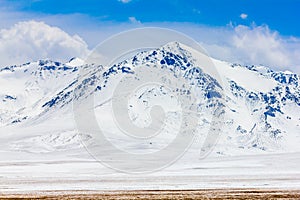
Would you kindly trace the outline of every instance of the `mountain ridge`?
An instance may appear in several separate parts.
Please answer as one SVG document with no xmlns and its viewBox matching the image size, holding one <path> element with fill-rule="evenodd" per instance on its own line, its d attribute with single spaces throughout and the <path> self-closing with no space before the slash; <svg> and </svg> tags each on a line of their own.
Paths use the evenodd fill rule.
<svg viewBox="0 0 300 200">
<path fill-rule="evenodd" d="M 37 119 L 48 113 L 54 116 L 57 111 L 69 106 L 74 98 L 73 91 L 79 89 L 82 95 L 89 95 L 93 93 L 101 94 L 111 79 L 117 74 L 131 74 L 136 66 L 154 64 L 158 66 L 170 69 L 175 74 L 183 71 L 184 78 L 188 79 L 192 85 L 197 85 L 198 91 L 197 95 L 204 99 L 208 110 L 212 101 L 221 97 L 226 101 L 225 109 L 228 116 L 225 122 L 225 128 L 222 135 L 226 138 L 223 147 L 217 151 L 225 153 L 227 148 L 233 148 L 242 150 L 255 148 L 264 151 L 276 151 L 280 149 L 296 150 L 296 143 L 300 137 L 300 103 L 299 74 L 277 72 L 263 66 L 244 66 L 211 59 L 222 79 L 222 83 L 206 72 L 197 59 L 199 53 L 182 44 L 174 42 L 154 50 L 141 52 L 130 58 L 114 65 L 105 71 L 101 65 L 85 64 L 75 58 L 66 63 L 61 63 L 48 60 L 42 60 L 17 66 L 4 67 L 0 69 L 1 85 L 9 85 L 5 90 L 1 88 L 0 101 L 0 122 L 2 126 L 18 126 Z M 78 77 L 79 70 L 85 72 L 84 76 Z M 13 79 L 16 86 L 9 86 Z M 291 142 L 293 143 L 292 147 L 287 147 Z M 93 87 L 89 92 L 85 89 Z M 223 96 L 219 93 L 222 89 Z"/>
</svg>

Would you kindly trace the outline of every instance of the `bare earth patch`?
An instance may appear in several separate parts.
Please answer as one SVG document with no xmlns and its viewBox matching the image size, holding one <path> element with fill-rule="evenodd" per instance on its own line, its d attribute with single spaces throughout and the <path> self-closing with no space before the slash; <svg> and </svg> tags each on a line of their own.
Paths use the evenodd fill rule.
<svg viewBox="0 0 300 200">
<path fill-rule="evenodd" d="M 293 190 L 271 189 L 206 189 L 204 190 L 144 190 L 122 191 L 56 191 L 48 191 L 36 193 L 32 193 L 4 194 L 0 194 L 0 199 L 108 199 L 106 200 L 115 199 L 180 199 L 214 199 L 218 200 L 225 199 L 300 199 L 300 190 Z"/>
</svg>

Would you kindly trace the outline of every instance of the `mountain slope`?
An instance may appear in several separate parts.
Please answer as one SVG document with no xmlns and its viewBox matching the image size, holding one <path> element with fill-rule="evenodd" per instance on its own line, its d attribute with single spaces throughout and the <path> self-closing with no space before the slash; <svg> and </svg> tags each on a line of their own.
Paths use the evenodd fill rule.
<svg viewBox="0 0 300 200">
<path fill-rule="evenodd" d="M 169 69 L 174 76 L 181 74 L 191 85 L 199 101 L 197 105 L 200 110 L 198 133 L 201 138 L 205 137 L 205 130 L 209 127 L 213 111 L 219 105 L 221 99 L 225 100 L 222 105 L 226 116 L 221 134 L 221 138 L 214 151 L 215 153 L 228 155 L 248 152 L 253 153 L 299 151 L 300 131 L 300 85 L 299 75 L 286 72 L 275 72 L 263 66 L 242 66 L 212 59 L 220 77 L 215 77 L 201 64 L 200 53 L 184 45 L 175 42 L 166 45 L 158 49 L 139 53 L 131 58 L 114 65 L 106 71 L 99 65 L 93 64 L 85 65 L 76 59 L 64 64 L 47 60 L 16 66 L 7 67 L 0 70 L 0 124 L 3 130 L 8 127 L 12 128 L 16 134 L 15 141 L 8 141 L 14 149 L 17 142 L 19 151 L 33 140 L 45 141 L 47 151 L 57 151 L 58 148 L 68 150 L 71 141 L 59 138 L 60 145 L 56 144 L 54 138 L 65 132 L 71 131 L 75 139 L 75 143 L 79 143 L 75 126 L 71 121 L 67 127 L 60 123 L 53 131 L 51 125 L 46 132 L 49 136 L 40 135 L 22 136 L 22 129 L 34 125 L 45 124 L 54 119 L 58 119 L 55 123 L 65 119 L 72 120 L 72 101 L 83 99 L 91 95 L 95 95 L 96 101 L 95 109 L 101 109 L 110 96 L 119 76 L 123 74 L 134 74 L 134 69 L 140 66 L 155 66 Z M 164 96 L 162 90 L 149 88 L 140 99 L 133 103 L 142 104 L 146 111 L 151 105 L 151 98 L 158 95 L 163 105 L 168 106 L 168 102 Z M 141 119 L 148 116 L 136 115 L 134 108 L 128 108 L 132 116 L 136 116 L 137 123 L 144 123 Z M 161 144 L 154 141 L 151 148 L 161 148 Z M 133 149 L 150 148 L 146 144 L 141 146 L 135 145 Z M 176 124 L 176 113 L 170 117 L 172 124 Z M 107 123 L 106 128 L 112 132 L 111 124 Z M 171 130 L 164 139 L 172 138 Z M 78 149 L 81 145 L 72 145 Z M 146 124 L 151 119 L 146 119 Z"/>
</svg>

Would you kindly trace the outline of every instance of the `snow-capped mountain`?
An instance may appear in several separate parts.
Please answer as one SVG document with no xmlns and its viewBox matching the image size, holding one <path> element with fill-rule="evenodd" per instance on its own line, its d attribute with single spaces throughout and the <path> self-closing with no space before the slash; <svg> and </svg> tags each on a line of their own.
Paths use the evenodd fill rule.
<svg viewBox="0 0 300 200">
<path fill-rule="evenodd" d="M 60 149 L 69 148 L 71 139 L 76 140 L 74 144 L 79 142 L 76 128 L 72 125 L 64 127 L 63 123 L 56 127 L 48 126 L 47 135 L 39 135 L 35 132 L 32 136 L 28 133 L 24 139 L 22 132 L 23 128 L 47 124 L 48 120 L 59 119 L 54 123 L 72 118 L 72 101 L 94 95 L 99 99 L 108 94 L 114 83 L 114 77 L 124 74 L 134 74 L 134 69 L 142 65 L 168 69 L 175 75 L 181 74 L 190 84 L 199 99 L 198 106 L 202 114 L 199 119 L 199 129 L 209 126 L 210 118 L 215 107 L 221 103 L 226 116 L 221 133 L 221 139 L 213 152 L 220 154 L 234 154 L 243 152 L 297 151 L 300 140 L 300 82 L 299 75 L 288 72 L 277 72 L 263 66 L 244 66 L 237 64 L 233 64 L 213 59 L 212 60 L 221 78 L 214 77 L 207 69 L 203 68 L 200 58 L 200 53 L 182 44 L 175 42 L 154 50 L 139 53 L 130 58 L 112 66 L 107 71 L 99 64 L 85 64 L 79 59 L 75 58 L 66 63 L 55 62 L 48 60 L 42 60 L 17 66 L 11 66 L 0 69 L 0 130 L 6 130 L 13 129 L 17 139 L 9 142 L 14 149 L 17 145 L 19 151 L 27 146 L 21 145 L 29 141 L 43 141 L 52 147 L 52 151 Z M 163 91 L 149 89 L 147 93 L 143 93 L 140 99 L 147 107 L 151 97 L 160 96 L 164 102 Z M 101 106 L 103 102 L 95 105 L 95 109 Z M 55 139 L 59 140 L 59 145 L 55 144 Z M 224 98 L 224 102 L 218 101 Z M 90 138 L 87 133 L 86 138 Z"/>
</svg>

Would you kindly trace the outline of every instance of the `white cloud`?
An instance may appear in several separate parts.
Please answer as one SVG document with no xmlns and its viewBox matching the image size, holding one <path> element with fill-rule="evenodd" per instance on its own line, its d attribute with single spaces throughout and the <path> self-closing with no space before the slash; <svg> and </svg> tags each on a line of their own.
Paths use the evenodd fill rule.
<svg viewBox="0 0 300 200">
<path fill-rule="evenodd" d="M 132 0 L 117 0 L 120 2 L 124 3 L 128 3 Z"/>
<path fill-rule="evenodd" d="M 240 18 L 243 19 L 247 19 L 248 15 L 244 13 L 242 13 L 241 15 L 240 13 Z"/>
<path fill-rule="evenodd" d="M 177 30 L 182 31 L 191 36 L 196 40 L 201 43 L 208 53 L 211 56 L 218 59 L 236 63 L 251 65 L 264 65 L 276 70 L 289 70 L 295 72 L 300 73 L 300 38 L 283 36 L 279 32 L 272 30 L 267 25 L 257 26 L 256 25 L 248 26 L 240 25 L 232 27 L 202 27 L 192 26 L 182 27 L 176 24 Z"/>
<path fill-rule="evenodd" d="M 79 57 L 84 58 L 88 52 L 88 48 L 86 43 L 77 35 L 71 36 L 57 27 L 51 27 L 43 22 L 29 21 L 24 22 L 20 22 L 8 29 L 0 29 L 0 66 L 3 66 L 15 64 L 21 64 L 26 62 L 40 59 L 49 58 L 53 60 L 61 61 L 65 61 L 73 57 Z"/>
<path fill-rule="evenodd" d="M 272 66 L 287 66 L 292 65 L 297 63 L 293 63 L 293 51 L 289 51 L 287 44 L 287 39 L 282 38 L 277 32 L 271 30 L 266 26 L 260 26 L 251 28 L 251 27 L 239 25 L 234 29 L 235 35 L 232 37 L 233 47 L 236 47 L 238 52 L 240 56 L 244 57 L 248 62 L 257 63 L 264 63 L 268 64 Z"/>
<path fill-rule="evenodd" d="M 160 23 L 142 23 L 134 17 L 129 18 L 129 23 L 105 23 L 91 24 L 87 26 L 78 26 L 78 22 L 74 21 L 74 16 L 51 16 L 42 18 L 43 21 L 61 27 L 71 33 L 75 33 L 80 34 L 84 41 L 77 36 L 71 36 L 58 28 L 52 27 L 43 23 L 33 21 L 18 23 L 14 26 L 10 28 L 0 30 L 0 66 L 7 65 L 17 64 L 39 59 L 47 58 L 64 61 L 75 56 L 81 57 L 89 51 L 85 41 L 87 41 L 91 50 L 100 42 L 114 34 L 130 29 L 143 26 L 159 27 L 170 28 L 182 32 L 198 41 L 207 51 L 209 55 L 215 58 L 231 62 L 250 65 L 255 64 L 262 64 L 277 70 L 288 70 L 300 73 L 300 38 L 282 36 L 277 31 L 271 30 L 267 25 L 259 26 L 253 25 L 251 26 L 235 25 L 220 27 L 211 27 L 189 23 L 172 23 L 168 22 Z M 93 22 L 90 18 L 83 19 L 80 15 L 80 24 L 87 24 Z"/>
<path fill-rule="evenodd" d="M 136 24 L 141 24 L 141 21 L 138 20 L 134 17 L 130 17 L 128 18 L 131 23 Z"/>
</svg>

